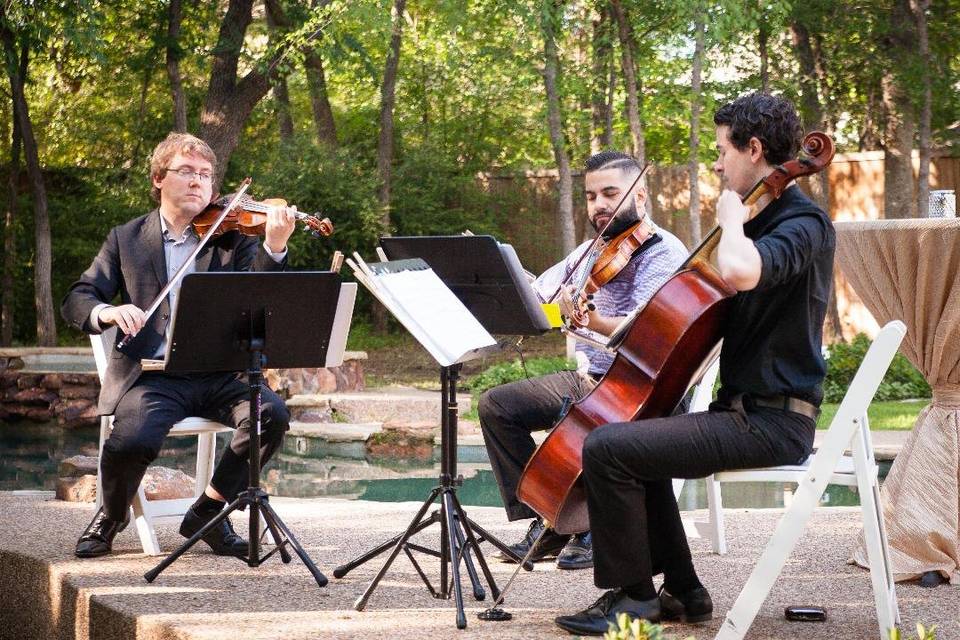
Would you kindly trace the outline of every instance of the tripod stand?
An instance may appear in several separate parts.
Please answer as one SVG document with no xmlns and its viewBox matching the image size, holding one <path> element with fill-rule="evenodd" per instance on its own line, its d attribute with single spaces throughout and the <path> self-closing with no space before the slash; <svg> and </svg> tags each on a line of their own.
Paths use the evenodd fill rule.
<svg viewBox="0 0 960 640">
<path fill-rule="evenodd" d="M 260 487 L 261 391 L 268 347 L 272 366 L 279 368 L 334 366 L 341 363 L 356 285 L 341 285 L 339 275 L 322 272 L 291 272 L 253 273 L 193 273 L 183 279 L 179 303 L 168 343 L 164 370 L 171 373 L 246 370 L 249 391 L 250 427 L 248 488 L 214 518 L 144 576 L 149 583 L 237 509 L 249 508 L 249 534 L 247 554 L 240 557 L 251 567 L 257 567 L 276 552 L 285 564 L 293 560 L 288 548 L 296 553 L 321 588 L 327 584 L 327 578 L 315 565 L 292 533 L 269 504 L 269 495 Z M 261 556 L 261 515 L 277 546 Z"/>
<path fill-rule="evenodd" d="M 458 411 L 456 393 L 456 385 L 462 364 L 455 364 L 440 368 L 441 392 L 441 467 L 438 486 L 434 487 L 405 531 L 334 570 L 334 577 L 341 578 L 354 569 L 393 547 L 391 553 L 365 591 L 355 602 L 354 608 L 359 611 L 363 610 L 374 591 L 401 551 L 405 553 L 433 597 L 440 599 L 454 598 L 457 609 L 456 627 L 462 629 L 467 626 L 459 571 L 461 560 L 465 565 L 476 600 L 483 600 L 486 595 L 473 561 L 474 554 L 494 599 L 499 598 L 500 592 L 478 545 L 486 540 L 517 561 L 521 560 L 505 544 L 467 517 L 457 497 L 457 488 L 463 484 L 463 478 L 457 474 L 457 429 Z M 441 559 L 439 588 L 434 587 L 413 555 L 411 549 Z M 441 527 L 440 552 L 410 542 L 409 538 L 438 522 Z M 426 511 L 439 499 L 441 507 L 425 518 Z M 528 563 L 525 567 L 529 570 L 533 567 Z"/>
<path fill-rule="evenodd" d="M 270 505 L 268 495 L 260 486 L 259 474 L 260 464 L 260 441 L 262 366 L 267 361 L 263 353 L 264 338 L 251 338 L 245 346 L 250 355 L 250 363 L 247 373 L 250 396 L 250 422 L 249 487 L 213 519 L 156 566 L 143 575 L 148 582 L 153 582 L 158 575 L 236 510 L 249 507 L 249 525 L 248 554 L 244 559 L 250 567 L 257 567 L 275 553 L 279 553 L 282 562 L 289 563 L 293 559 L 286 549 L 288 545 L 293 549 L 313 576 L 319 587 L 324 587 L 328 581 Z M 260 519 L 261 513 L 276 544 L 275 548 L 264 555 L 260 556 Z"/>
</svg>

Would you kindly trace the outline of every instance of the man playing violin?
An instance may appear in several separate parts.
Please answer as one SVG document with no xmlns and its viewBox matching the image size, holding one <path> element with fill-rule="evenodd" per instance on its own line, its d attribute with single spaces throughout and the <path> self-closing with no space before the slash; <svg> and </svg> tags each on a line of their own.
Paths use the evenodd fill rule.
<svg viewBox="0 0 960 640">
<path fill-rule="evenodd" d="M 531 432 L 551 428 L 560 417 L 565 405 L 586 395 L 612 364 L 614 353 L 582 342 L 577 344 L 578 371 L 566 371 L 502 385 L 484 393 L 479 400 L 478 412 L 486 446 L 509 520 L 535 518 L 523 540 L 510 547 L 517 556 L 523 557 L 543 530 L 543 523 L 530 508 L 518 500 L 516 492 L 522 471 L 536 448 Z M 533 288 L 545 302 L 561 287 L 560 307 L 565 315 L 600 339 L 606 338 L 628 314 L 646 301 L 686 258 L 688 252 L 680 240 L 648 222 L 648 234 L 622 270 L 593 294 L 589 309 L 584 299 L 574 305 L 569 286 L 561 286 L 568 281 L 578 262 L 591 243 L 583 243 L 561 262 L 551 267 L 533 282 Z M 588 220 L 598 233 L 603 229 L 605 238 L 615 238 L 644 219 L 647 193 L 642 177 L 637 181 L 642 169 L 633 157 L 619 152 L 606 151 L 590 156 L 585 165 L 585 187 Z M 594 566 L 590 532 L 565 537 L 548 530 L 531 559 L 536 561 L 556 555 L 558 568 L 579 569 Z M 507 554 L 499 554 L 499 559 L 513 561 Z"/>
<path fill-rule="evenodd" d="M 151 194 L 160 208 L 112 229 L 92 264 L 70 288 L 62 303 L 61 313 L 70 325 L 93 335 L 116 325 L 118 341 L 125 334 L 134 336 L 123 352 L 113 349 L 100 394 L 98 412 L 102 415 L 114 414 L 114 426 L 101 454 L 102 506 L 78 540 L 75 555 L 82 558 L 102 556 L 111 552 L 113 539 L 128 523 L 130 507 L 148 465 L 156 458 L 171 426 L 191 414 L 221 422 L 235 429 L 233 439 L 221 458 L 206 489 L 185 515 L 179 532 L 189 538 L 213 518 L 248 485 L 249 387 L 237 374 L 205 374 L 175 375 L 141 369 L 140 359 L 163 357 L 180 286 L 174 286 L 151 318 L 144 313 L 200 241 L 190 222 L 211 203 L 216 157 L 206 142 L 186 133 L 171 133 L 153 151 L 150 170 Z M 268 214 L 264 243 L 233 231 L 210 241 L 186 271 L 282 271 L 286 265 L 287 242 L 294 229 L 294 211 L 279 207 Z M 290 417 L 282 400 L 268 388 L 263 390 L 261 463 L 265 463 L 281 443 Z M 219 556 L 244 554 L 248 546 L 226 519 L 202 538 Z M 112 303 L 119 293 L 119 304 Z"/>
<path fill-rule="evenodd" d="M 595 604 L 576 614 L 556 618 L 559 627 L 580 635 L 602 635 L 620 613 L 650 620 L 706 621 L 712 617 L 712 600 L 695 571 L 672 487 L 671 478 L 700 478 L 722 470 L 800 463 L 811 453 L 826 366 L 821 354 L 822 328 L 832 277 L 835 236 L 830 218 L 794 184 L 773 201 L 767 193 L 755 204 L 759 212 L 753 219 L 741 200 L 777 166 L 797 156 L 802 135 L 801 123 L 791 103 L 780 98 L 756 92 L 721 107 L 714 116 L 719 157 L 713 166 L 727 187 L 716 205 L 722 235 L 716 254 L 721 277 L 736 291 L 723 331 L 718 398 L 707 412 L 605 425 L 591 432 L 583 447 L 583 474 L 595 547 L 595 585 L 610 589 Z M 652 578 L 661 572 L 665 578 L 658 595 Z"/>
</svg>

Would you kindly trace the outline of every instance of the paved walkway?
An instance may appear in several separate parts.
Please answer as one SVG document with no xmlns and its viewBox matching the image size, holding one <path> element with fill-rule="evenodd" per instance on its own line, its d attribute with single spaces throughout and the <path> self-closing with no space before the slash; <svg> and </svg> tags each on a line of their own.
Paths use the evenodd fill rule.
<svg viewBox="0 0 960 640">
<path fill-rule="evenodd" d="M 456 631 L 452 602 L 432 599 L 406 558 L 400 557 L 362 613 L 351 606 L 381 564 L 374 560 L 340 580 L 332 579 L 332 568 L 404 528 L 417 509 L 416 503 L 382 503 L 325 499 L 274 499 L 274 506 L 332 582 L 320 590 L 298 560 L 286 566 L 273 558 L 256 570 L 234 559 L 216 557 L 201 549 L 188 553 L 150 585 L 141 576 L 159 560 L 143 556 L 132 529 L 119 534 L 112 557 L 81 561 L 72 556 L 74 541 L 91 516 L 90 505 L 56 502 L 47 494 L 0 494 L 0 594 L 0 639 L 20 639 L 264 640 L 405 638 L 569 638 L 552 623 L 553 616 L 582 608 L 600 593 L 592 586 L 592 571 L 562 572 L 541 563 L 533 574 L 521 574 L 505 606 L 515 617 L 510 622 L 481 622 L 475 615 L 490 602 L 478 603 L 468 596 L 468 629 Z M 860 526 L 858 508 L 819 509 L 747 638 L 825 640 L 878 637 L 868 572 L 844 563 Z M 674 637 L 712 638 L 782 513 L 777 510 L 727 510 L 729 556 L 712 556 L 704 539 L 691 540 L 697 568 L 716 601 L 716 618 L 703 626 L 670 625 L 667 633 Z M 897 588 L 905 631 L 911 632 L 917 622 L 939 625 L 938 640 L 960 640 L 960 589 L 949 585 L 930 590 L 903 583 Z M 525 523 L 505 524 L 501 509 L 472 507 L 467 512 L 481 524 L 510 542 L 523 534 Z M 786 622 L 781 613 L 788 604 L 820 604 L 828 609 L 827 623 Z M 161 545 L 168 551 L 181 540 L 172 526 L 160 530 Z M 493 562 L 492 569 L 498 582 L 504 585 L 513 567 Z M 440 528 L 433 527 L 419 535 L 421 543 L 435 548 Z M 426 559 L 427 574 L 436 581 L 437 564 Z M 686 514 L 703 519 L 703 511 Z"/>
</svg>

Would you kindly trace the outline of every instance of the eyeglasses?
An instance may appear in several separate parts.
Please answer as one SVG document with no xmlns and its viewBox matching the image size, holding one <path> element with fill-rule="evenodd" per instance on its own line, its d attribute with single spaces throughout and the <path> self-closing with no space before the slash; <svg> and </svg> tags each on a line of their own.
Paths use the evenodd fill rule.
<svg viewBox="0 0 960 640">
<path fill-rule="evenodd" d="M 182 167 L 177 169 L 169 168 L 165 169 L 166 172 L 172 172 L 177 174 L 181 177 L 188 180 L 197 179 L 202 182 L 210 182 L 212 179 L 212 173 L 195 171 L 189 168 Z"/>
</svg>

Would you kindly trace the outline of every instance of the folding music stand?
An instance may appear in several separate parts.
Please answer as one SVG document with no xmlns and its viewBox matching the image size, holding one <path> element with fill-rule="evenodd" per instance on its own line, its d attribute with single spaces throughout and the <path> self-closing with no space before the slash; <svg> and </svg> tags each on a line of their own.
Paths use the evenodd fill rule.
<svg viewBox="0 0 960 640">
<path fill-rule="evenodd" d="M 452 365 L 440 367 L 441 397 L 441 467 L 438 481 L 405 531 L 390 539 L 334 570 L 333 576 L 340 579 L 355 568 L 392 548 L 389 557 L 354 606 L 357 611 L 362 610 L 401 550 L 406 554 L 432 595 L 439 599 L 455 598 L 457 611 L 456 626 L 462 630 L 466 625 L 459 566 L 463 559 L 477 601 L 486 596 L 471 556 L 472 550 L 494 598 L 499 598 L 500 593 L 479 546 L 485 540 L 519 562 L 523 560 L 503 543 L 467 516 L 457 497 L 457 488 L 463 484 L 463 477 L 457 473 L 457 432 L 458 410 L 456 388 L 462 361 Z M 510 245 L 499 245 L 492 236 L 448 236 L 444 237 L 380 238 L 384 251 L 389 258 L 398 260 L 421 257 L 491 334 L 538 335 L 550 327 Z M 433 586 L 413 556 L 411 549 L 441 560 L 439 590 Z M 409 542 L 410 538 L 435 523 L 441 524 L 440 552 Z M 439 498 L 441 507 L 425 518 L 426 511 Z M 526 562 L 523 567 L 532 571 L 532 564 Z"/>
<path fill-rule="evenodd" d="M 356 284 L 341 284 L 339 274 L 327 272 L 210 272 L 184 276 L 166 354 L 164 370 L 169 373 L 223 372 L 246 370 L 250 392 L 249 488 L 243 492 L 216 517 L 144 576 L 149 583 L 211 530 L 237 509 L 249 507 L 248 554 L 244 559 L 250 567 L 256 567 L 277 552 L 285 564 L 291 561 L 288 545 L 297 553 L 320 587 L 326 586 L 327 580 L 268 502 L 268 494 L 259 486 L 262 368 L 268 362 L 272 368 L 325 367 L 341 365 L 356 291 Z M 277 545 L 274 550 L 260 556 L 260 513 Z"/>
</svg>

